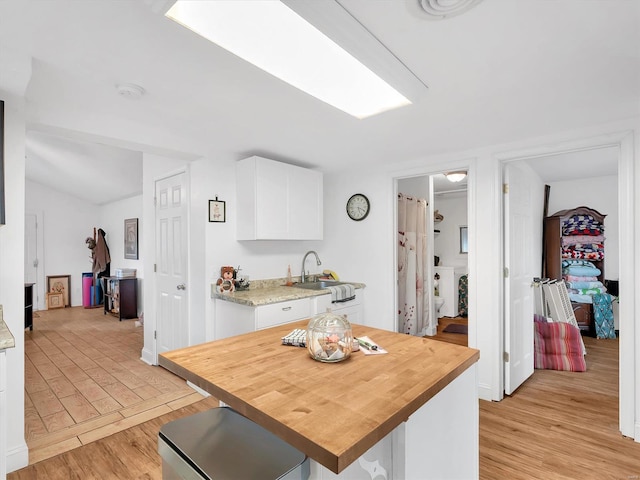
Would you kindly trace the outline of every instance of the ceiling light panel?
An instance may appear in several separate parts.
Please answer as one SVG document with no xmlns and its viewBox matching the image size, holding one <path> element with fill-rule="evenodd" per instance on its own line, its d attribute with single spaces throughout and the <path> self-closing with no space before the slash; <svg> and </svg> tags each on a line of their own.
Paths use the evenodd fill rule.
<svg viewBox="0 0 640 480">
<path fill-rule="evenodd" d="M 249 62 L 293 86 L 337 108 L 358 118 L 363 118 L 412 103 L 408 99 L 357 60 L 327 36 L 279 0 L 219 0 L 213 1 L 179 0 L 167 11 L 166 16 Z"/>
</svg>

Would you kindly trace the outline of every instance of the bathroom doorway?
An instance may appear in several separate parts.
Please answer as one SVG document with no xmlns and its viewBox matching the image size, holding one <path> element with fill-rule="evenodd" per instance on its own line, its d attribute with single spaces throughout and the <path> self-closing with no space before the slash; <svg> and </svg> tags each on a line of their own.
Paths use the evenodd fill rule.
<svg viewBox="0 0 640 480">
<path fill-rule="evenodd" d="M 397 189 L 398 197 L 402 196 L 414 199 L 425 199 L 427 203 L 426 234 L 426 246 L 427 256 L 422 285 L 425 301 L 425 328 L 416 334 L 467 346 L 468 342 L 468 317 L 467 298 L 469 245 L 468 238 L 468 199 L 466 174 L 456 181 L 448 180 L 444 172 L 397 179 Z M 401 232 L 402 214 L 396 211 L 398 220 L 398 254 L 396 276 L 397 274 L 398 330 L 402 332 L 405 321 L 403 310 L 406 304 L 405 297 L 406 293 L 401 284 L 404 280 L 402 269 L 404 265 L 402 238 L 405 232 Z M 411 314 L 411 309 L 407 306 L 405 314 Z M 421 287 L 418 279 L 417 290 Z"/>
</svg>

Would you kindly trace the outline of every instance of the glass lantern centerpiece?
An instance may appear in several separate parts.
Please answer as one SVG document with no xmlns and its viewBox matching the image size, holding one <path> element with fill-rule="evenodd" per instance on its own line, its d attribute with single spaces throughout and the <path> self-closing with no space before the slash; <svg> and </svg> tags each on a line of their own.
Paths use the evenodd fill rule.
<svg viewBox="0 0 640 480">
<path fill-rule="evenodd" d="M 338 362 L 349 358 L 352 350 L 353 337 L 351 325 L 345 316 L 333 314 L 329 308 L 327 312 L 315 315 L 310 321 L 307 328 L 306 340 L 308 351 L 313 359 L 323 362 Z"/>
</svg>

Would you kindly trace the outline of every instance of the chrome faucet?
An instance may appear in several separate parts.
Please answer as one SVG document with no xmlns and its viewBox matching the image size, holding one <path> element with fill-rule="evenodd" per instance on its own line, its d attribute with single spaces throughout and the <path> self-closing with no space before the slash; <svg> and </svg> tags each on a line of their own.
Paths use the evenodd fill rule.
<svg viewBox="0 0 640 480">
<path fill-rule="evenodd" d="M 302 263 L 301 279 L 301 283 L 305 283 L 306 279 L 305 270 L 305 263 L 308 255 L 310 254 L 314 254 L 316 259 L 317 265 L 321 265 L 321 262 L 319 258 L 317 253 L 314 251 L 309 251 L 304 255 Z"/>
</svg>

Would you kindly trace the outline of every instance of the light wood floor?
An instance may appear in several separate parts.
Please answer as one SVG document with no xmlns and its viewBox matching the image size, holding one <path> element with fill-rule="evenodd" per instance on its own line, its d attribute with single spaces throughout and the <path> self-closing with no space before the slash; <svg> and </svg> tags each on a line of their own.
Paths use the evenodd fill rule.
<svg viewBox="0 0 640 480">
<path fill-rule="evenodd" d="M 480 401 L 480 470 L 482 479 L 498 479 L 523 480 L 527 479 L 588 480 L 614 479 L 627 480 L 640 478 L 640 444 L 620 435 L 618 416 L 618 340 L 608 340 L 585 337 L 587 371 L 580 373 L 538 370 L 511 396 L 500 402 Z"/>
<path fill-rule="evenodd" d="M 588 352 L 587 359 L 588 371 L 583 373 L 559 372 L 547 370 L 536 370 L 533 376 L 511 396 L 500 402 L 480 401 L 480 480 L 539 480 L 614 479 L 627 480 L 640 478 L 640 444 L 621 436 L 618 430 L 618 341 L 584 338 Z M 216 406 L 215 400 L 206 399 L 49 459 L 8 475 L 8 480 L 45 479 L 161 479 L 161 459 L 157 452 L 157 433 L 161 425 L 176 418 Z M 451 461 L 455 461 L 455 451 L 451 451 Z"/>
<path fill-rule="evenodd" d="M 437 332 L 435 336 L 427 337 L 429 338 L 459 345 L 468 346 L 468 335 L 466 334 L 444 332 L 443 330 L 450 324 L 455 324 L 468 325 L 468 317 L 443 317 L 438 320 Z"/>
<path fill-rule="evenodd" d="M 25 330 L 25 433 L 31 464 L 110 435 L 203 399 L 201 395 L 186 385 L 185 381 L 161 368 L 148 365 L 140 360 L 143 343 L 143 326 L 136 327 L 134 320 L 119 321 L 114 316 L 104 314 L 102 309 L 85 309 L 80 307 L 38 311 L 34 319 L 34 330 Z"/>
</svg>

